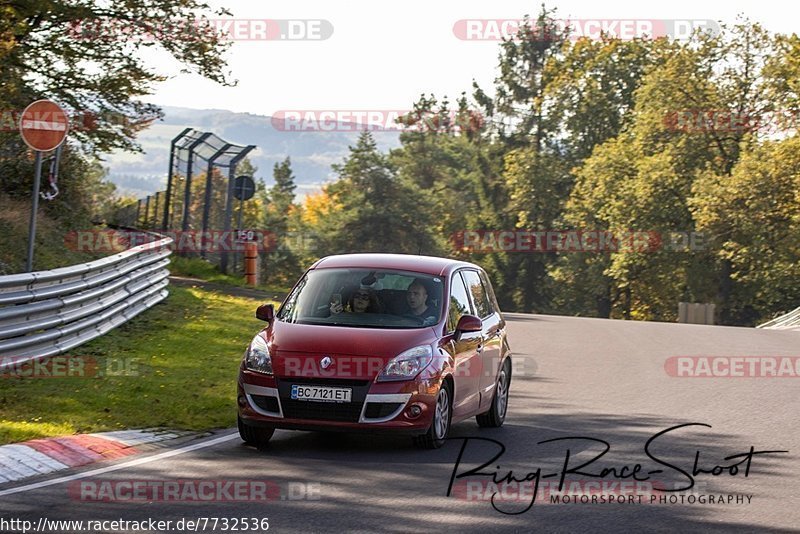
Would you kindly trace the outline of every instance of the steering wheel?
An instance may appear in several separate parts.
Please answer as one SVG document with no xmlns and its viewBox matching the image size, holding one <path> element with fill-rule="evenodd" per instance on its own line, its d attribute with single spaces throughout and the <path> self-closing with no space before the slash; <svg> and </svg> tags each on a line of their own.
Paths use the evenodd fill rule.
<svg viewBox="0 0 800 534">
<path fill-rule="evenodd" d="M 404 314 L 400 317 L 404 318 L 416 320 L 419 325 L 423 325 L 425 323 L 425 319 L 422 317 L 412 314 Z"/>
</svg>

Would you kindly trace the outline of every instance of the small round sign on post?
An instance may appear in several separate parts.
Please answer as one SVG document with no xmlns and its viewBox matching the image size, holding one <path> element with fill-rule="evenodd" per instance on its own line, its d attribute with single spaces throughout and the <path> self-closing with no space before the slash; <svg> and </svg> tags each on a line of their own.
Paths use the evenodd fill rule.
<svg viewBox="0 0 800 534">
<path fill-rule="evenodd" d="M 34 150 L 42 152 L 53 150 L 63 143 L 69 128 L 68 116 L 61 107 L 49 100 L 43 99 L 31 103 L 22 113 L 19 126 L 21 135 L 26 144 Z"/>
<path fill-rule="evenodd" d="M 253 180 L 250 176 L 242 175 L 235 178 L 234 185 L 234 197 L 239 200 L 243 201 L 251 199 L 254 195 L 255 191 L 255 184 Z"/>
<path fill-rule="evenodd" d="M 65 140 L 69 127 L 68 118 L 63 109 L 50 100 L 43 99 L 34 102 L 27 106 L 20 117 L 19 127 L 22 139 L 29 147 L 35 151 L 34 176 L 32 199 L 32 206 L 30 218 L 26 264 L 26 272 L 31 272 L 33 268 L 33 257 L 36 228 L 36 218 L 40 188 L 43 152 L 51 151 L 59 147 Z"/>
</svg>

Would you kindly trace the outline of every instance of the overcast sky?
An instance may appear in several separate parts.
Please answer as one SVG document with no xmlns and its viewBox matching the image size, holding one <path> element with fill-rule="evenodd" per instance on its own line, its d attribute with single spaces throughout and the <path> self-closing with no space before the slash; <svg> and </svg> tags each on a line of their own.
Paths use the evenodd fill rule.
<svg viewBox="0 0 800 534">
<path fill-rule="evenodd" d="M 190 74 L 178 74 L 160 85 L 149 100 L 157 104 L 199 108 L 215 108 L 269 115 L 281 110 L 368 110 L 407 109 L 421 92 L 457 97 L 463 89 L 469 91 L 473 78 L 488 90 L 494 77 L 498 51 L 497 40 L 466 40 L 466 23 L 457 26 L 456 21 L 518 19 L 527 13 L 535 15 L 541 3 L 512 0 L 407 0 L 395 2 L 368 0 L 230 0 L 211 4 L 229 8 L 236 19 L 263 20 L 312 20 L 307 27 L 296 22 L 291 28 L 284 25 L 279 32 L 304 30 L 321 35 L 333 31 L 329 38 L 312 40 L 272 39 L 278 23 L 269 23 L 263 40 L 263 22 L 240 23 L 239 37 L 253 36 L 252 40 L 236 40 L 228 55 L 233 75 L 239 82 L 237 87 L 223 87 Z M 582 21 L 581 30 L 593 31 L 597 21 L 620 21 L 618 27 L 661 20 L 734 22 L 740 13 L 764 25 L 769 31 L 787 33 L 800 32 L 798 2 L 772 0 L 711 2 L 676 0 L 657 2 L 600 2 L 596 0 L 570 0 L 547 4 L 558 9 L 558 18 Z M 471 23 L 470 36 L 492 37 L 492 22 Z M 154 59 L 164 73 L 177 73 L 177 65 L 161 55 Z"/>
</svg>

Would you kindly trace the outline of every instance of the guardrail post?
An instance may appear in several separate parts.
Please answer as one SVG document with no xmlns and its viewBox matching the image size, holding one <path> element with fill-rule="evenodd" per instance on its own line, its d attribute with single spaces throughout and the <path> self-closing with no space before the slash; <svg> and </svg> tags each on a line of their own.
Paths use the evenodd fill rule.
<svg viewBox="0 0 800 534">
<path fill-rule="evenodd" d="M 245 275 L 245 280 L 248 285 L 256 286 L 258 282 L 258 251 L 257 244 L 249 241 L 245 245 L 244 265 Z"/>
</svg>

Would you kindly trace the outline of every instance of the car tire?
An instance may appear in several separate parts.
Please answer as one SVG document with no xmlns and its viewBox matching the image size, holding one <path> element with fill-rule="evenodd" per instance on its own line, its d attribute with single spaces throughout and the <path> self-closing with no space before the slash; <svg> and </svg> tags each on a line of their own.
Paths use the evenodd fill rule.
<svg viewBox="0 0 800 534">
<path fill-rule="evenodd" d="M 259 448 L 266 446 L 274 434 L 275 429 L 268 427 L 257 427 L 246 424 L 238 415 L 237 418 L 237 425 L 241 439 L 247 444 L 255 446 Z"/>
<path fill-rule="evenodd" d="M 510 366 L 507 359 L 498 376 L 493 398 L 489 410 L 482 414 L 475 416 L 479 427 L 497 428 L 503 425 L 507 411 L 511 378 Z"/>
<path fill-rule="evenodd" d="M 430 427 L 426 433 L 420 436 L 415 437 L 414 442 L 418 447 L 428 449 L 436 449 L 441 447 L 445 442 L 448 436 L 452 419 L 452 390 L 447 382 L 444 381 L 437 394 L 433 417 Z"/>
</svg>

